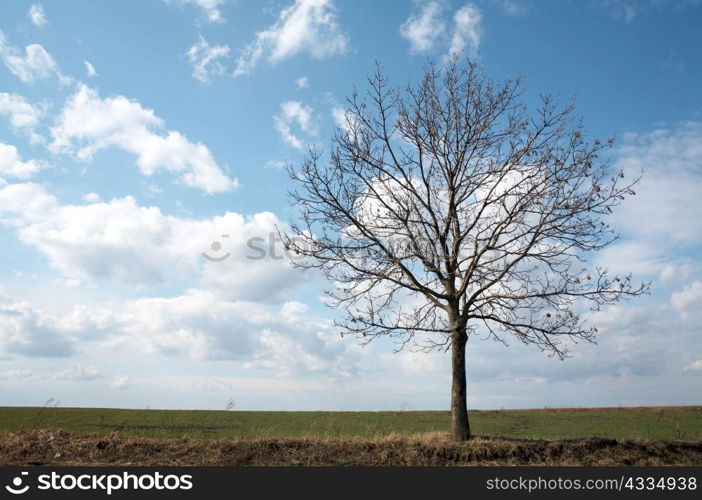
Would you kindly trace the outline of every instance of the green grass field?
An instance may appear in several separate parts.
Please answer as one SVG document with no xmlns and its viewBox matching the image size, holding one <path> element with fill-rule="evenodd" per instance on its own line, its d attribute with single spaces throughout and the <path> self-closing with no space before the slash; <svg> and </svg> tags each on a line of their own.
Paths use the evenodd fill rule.
<svg viewBox="0 0 702 500">
<path fill-rule="evenodd" d="M 393 434 L 408 435 L 448 430 L 450 423 L 449 413 L 442 411 L 380 412 L 283 412 L 172 410 L 132 410 L 112 409 L 0 407 L 0 432 L 42 428 L 56 428 L 79 433 L 108 433 L 115 432 L 126 435 L 169 438 L 182 436 L 211 438 L 218 437 L 372 437 Z M 702 407 L 685 407 L 566 409 L 471 411 L 471 423 L 474 434 L 486 436 L 502 436 L 512 438 L 549 439 L 600 437 L 698 441 L 702 440 Z"/>
</svg>

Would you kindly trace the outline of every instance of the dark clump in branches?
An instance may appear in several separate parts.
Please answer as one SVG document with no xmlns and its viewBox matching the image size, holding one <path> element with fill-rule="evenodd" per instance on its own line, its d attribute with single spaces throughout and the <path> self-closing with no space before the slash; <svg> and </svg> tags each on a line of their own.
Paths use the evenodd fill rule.
<svg viewBox="0 0 702 500">
<path fill-rule="evenodd" d="M 301 216 L 284 239 L 287 248 L 299 256 L 296 265 L 320 269 L 334 285 L 328 292 L 330 305 L 346 313 L 337 323 L 343 333 L 357 334 L 369 341 L 384 334 L 421 349 L 443 348 L 452 350 L 453 376 L 452 405 L 454 438 L 469 438 L 465 393 L 465 345 L 470 334 L 478 329 L 503 342 L 510 335 L 562 358 L 567 354 L 567 340 L 592 340 L 596 331 L 582 316 L 584 302 L 595 308 L 646 292 L 648 285 L 634 285 L 631 276 L 612 276 L 604 268 L 588 269 L 587 254 L 613 242 L 617 237 L 606 218 L 632 191 L 638 179 L 626 180 L 622 172 L 614 172 L 599 156 L 612 142 L 586 141 L 583 123 L 573 117 L 573 105 L 559 108 L 550 97 L 543 96 L 538 111 L 530 115 L 522 101 L 521 79 L 510 79 L 498 84 L 488 79 L 477 64 L 454 61 L 445 67 L 429 66 L 420 84 L 403 89 L 391 87 L 380 69 L 369 80 L 368 93 L 349 97 L 344 126 L 334 134 L 328 154 L 312 148 L 301 168 L 289 171 L 299 188 L 290 195 Z"/>
</svg>

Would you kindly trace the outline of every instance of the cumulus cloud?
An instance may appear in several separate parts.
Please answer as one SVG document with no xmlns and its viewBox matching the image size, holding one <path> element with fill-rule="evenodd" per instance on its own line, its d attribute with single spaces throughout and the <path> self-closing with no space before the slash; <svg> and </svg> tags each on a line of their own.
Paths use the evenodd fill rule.
<svg viewBox="0 0 702 500">
<path fill-rule="evenodd" d="M 281 11 L 277 20 L 274 24 L 256 34 L 254 40 L 242 50 L 237 60 L 234 76 L 250 74 L 262 58 L 266 59 L 271 63 L 276 63 L 300 53 L 307 53 L 317 60 L 344 53 L 348 50 L 348 38 L 338 21 L 337 10 L 332 0 L 296 0 L 293 4 Z"/>
<path fill-rule="evenodd" d="M 250 300 L 272 302 L 288 300 L 293 287 L 301 280 L 300 273 L 291 267 L 277 236 L 277 227 L 285 226 L 273 213 L 263 212 L 247 217 L 231 212 L 211 218 L 182 218 L 163 214 L 158 207 L 138 205 L 132 196 L 103 202 L 98 197 L 90 196 L 86 205 L 62 205 L 41 186 L 31 183 L 9 183 L 0 179 L 0 222 L 15 228 L 21 241 L 32 246 L 48 257 L 50 264 L 68 279 L 88 283 L 122 283 L 134 286 L 151 286 L 163 283 L 172 283 L 182 279 L 197 279 L 202 287 L 233 300 Z"/>
<path fill-rule="evenodd" d="M 220 9 L 224 2 L 224 0 L 165 0 L 166 3 L 172 4 L 174 3 L 180 5 L 192 5 L 198 7 L 201 11 L 204 17 L 207 22 L 218 23 L 225 22 Z"/>
<path fill-rule="evenodd" d="M 410 42 L 410 53 L 416 54 L 430 52 L 438 45 L 447 46 L 447 57 L 459 56 L 463 54 L 475 56 L 479 47 L 482 31 L 482 15 L 478 7 L 473 4 L 465 4 L 453 14 L 452 22 L 450 24 L 445 15 L 446 8 L 444 2 L 440 0 L 430 0 L 423 2 L 415 2 L 412 12 L 408 18 L 400 27 L 400 35 Z"/>
<path fill-rule="evenodd" d="M 75 353 L 75 338 L 57 324 L 56 319 L 33 308 L 30 304 L 22 302 L 13 302 L 6 296 L 0 294 L 0 352 L 35 357 L 66 357 Z"/>
<path fill-rule="evenodd" d="M 407 20 L 400 26 L 400 34 L 411 43 L 410 52 L 415 53 L 427 52 L 433 49 L 435 43 L 444 32 L 446 28 L 445 22 L 442 16 L 443 5 L 440 0 L 432 0 L 422 3 L 415 1 L 413 11 Z"/>
<path fill-rule="evenodd" d="M 312 108 L 298 101 L 288 101 L 281 103 L 281 109 L 280 113 L 274 116 L 274 123 L 284 142 L 292 146 L 297 149 L 302 149 L 306 143 L 292 132 L 292 126 L 295 125 L 304 133 L 312 135 L 316 135 L 316 125 L 313 119 L 313 112 Z"/>
<path fill-rule="evenodd" d="M 0 142 L 0 176 L 5 177 L 10 177 L 18 179 L 29 179 L 41 169 L 41 164 L 34 160 L 22 161 L 19 153 L 16 147 L 12 145 Z"/>
<path fill-rule="evenodd" d="M 702 271 L 702 266 L 701 264 L 686 257 L 677 258 L 674 263 L 667 263 L 662 265 L 658 278 L 662 283 L 679 282 L 690 282 L 691 279 Z"/>
<path fill-rule="evenodd" d="M 45 356 L 69 356 L 75 353 L 73 349 L 77 335 L 86 335 L 102 349 L 136 349 L 142 353 L 204 361 L 229 360 L 237 362 L 241 368 L 271 376 L 312 375 L 327 377 L 348 378 L 356 374 L 361 356 L 361 348 L 340 338 L 333 330 L 331 322 L 309 314 L 306 305 L 295 301 L 272 305 L 223 298 L 212 292 L 200 289 L 193 289 L 177 296 L 145 298 L 101 305 L 79 306 L 63 316 L 48 316 L 35 311 L 27 304 L 0 304 L 0 353 L 19 354 L 30 357 Z M 53 374 L 48 378 L 55 380 L 90 382 L 100 381 L 114 388 L 122 388 L 129 384 L 127 377 L 109 377 L 94 367 L 77 364 Z M 14 372 L 0 375 L 0 379 L 28 377 L 33 375 Z"/>
<path fill-rule="evenodd" d="M 314 373 L 344 377 L 354 373 L 358 356 L 354 345 L 342 341 L 332 330 L 330 322 L 309 316 L 305 305 L 298 302 L 289 302 L 275 307 L 253 302 L 224 300 L 213 293 L 201 290 L 191 290 L 182 295 L 171 298 L 145 298 L 125 303 L 116 315 L 116 328 L 121 333 L 112 340 L 112 345 L 126 343 L 135 345 L 141 350 L 176 356 L 183 356 L 198 360 L 239 360 L 245 368 L 265 371 L 280 376 L 296 373 Z"/>
<path fill-rule="evenodd" d="M 135 344 L 141 350 L 148 352 L 157 352 L 172 356 L 185 356 L 196 360 L 215 359 L 244 359 L 252 355 L 255 348 L 256 332 L 249 321 L 256 322 L 256 311 L 262 315 L 262 308 L 252 303 L 230 301 L 218 299 L 214 294 L 200 290 L 191 290 L 182 295 L 170 298 L 146 298 L 126 302 L 116 314 L 115 321 L 120 335 L 111 341 L 113 345 L 125 343 Z"/>
<path fill-rule="evenodd" d="M 12 130 L 18 132 L 25 132 L 29 137 L 32 142 L 41 142 L 42 138 L 35 130 L 38 125 L 44 113 L 43 107 L 33 105 L 26 100 L 27 99 L 19 94 L 0 92 L 0 116 L 4 116 L 8 118 Z"/>
<path fill-rule="evenodd" d="M 52 196 L 46 193 L 42 187 L 33 183 L 9 183 L 4 179 L 0 177 L 0 216 L 3 223 L 11 225 L 24 225 L 32 221 L 38 220 L 45 213 L 56 205 L 56 199 Z"/>
<path fill-rule="evenodd" d="M 617 211 L 621 223 L 626 224 L 627 235 L 638 236 L 658 242 L 668 241 L 690 244 L 702 243 L 702 207 L 693 201 L 702 197 L 702 122 L 682 122 L 673 128 L 662 128 L 646 133 L 630 133 L 623 135 L 621 144 L 615 152 L 617 159 L 614 167 L 622 170 L 629 179 L 644 173 L 643 179 L 636 189 L 637 196 L 632 198 Z M 640 224 L 643 219 L 647 224 Z"/>
<path fill-rule="evenodd" d="M 223 59 L 228 57 L 231 49 L 227 46 L 216 45 L 211 46 L 201 35 L 199 39 L 186 53 L 189 62 L 192 68 L 192 76 L 204 84 L 208 84 L 213 76 L 220 76 L 224 74 L 225 68 L 217 59 Z"/>
<path fill-rule="evenodd" d="M 60 83 L 65 85 L 70 83 L 71 79 L 65 76 L 61 73 L 57 64 L 51 55 L 39 44 L 31 44 L 26 46 L 23 53 L 20 49 L 9 44 L 3 32 L 0 29 L 0 57 L 9 70 L 22 82 L 29 83 L 55 76 L 58 78 Z"/>
<path fill-rule="evenodd" d="M 77 91 L 69 98 L 51 130 L 53 140 L 49 149 L 55 153 L 69 154 L 86 161 L 91 160 L 96 152 L 111 147 L 116 147 L 137 156 L 137 165 L 142 174 L 148 176 L 160 171 L 165 171 L 176 175 L 178 182 L 186 186 L 200 189 L 208 193 L 228 192 L 237 187 L 238 181 L 227 176 L 217 164 L 210 150 L 202 143 L 190 141 L 178 131 L 169 131 L 164 135 L 156 131 L 164 128 L 164 123 L 151 109 L 145 108 L 138 102 L 122 96 L 101 98 L 96 90 L 81 84 Z"/>
<path fill-rule="evenodd" d="M 454 15 L 454 28 L 449 48 L 449 56 L 458 56 L 466 52 L 475 55 L 479 47 L 482 31 L 481 25 L 482 17 L 479 8 L 471 3 L 460 8 Z"/>
<path fill-rule="evenodd" d="M 46 18 L 45 12 L 43 8 L 40 4 L 32 4 L 29 9 L 27 15 L 33 24 L 41 29 L 49 24 Z"/>
<path fill-rule="evenodd" d="M 556 364 L 531 356 L 514 344 L 510 355 L 519 357 L 519 369 L 500 366 L 491 361 L 497 357 L 496 347 L 480 342 L 473 352 L 474 375 L 488 380 L 510 380 L 527 375 L 546 379 L 549 383 L 618 384 L 643 385 L 642 380 L 655 381 L 663 387 L 673 384 L 678 387 L 680 398 L 689 397 L 691 382 L 674 382 L 679 377 L 693 377 L 696 372 L 690 368 L 702 352 L 700 325 L 702 305 L 702 284 L 699 265 L 688 256 L 697 254 L 702 243 L 702 213 L 698 209 L 702 183 L 702 123 L 685 122 L 648 132 L 624 134 L 614 152 L 613 168 L 624 172 L 625 179 L 633 179 L 643 172 L 643 180 L 634 188 L 637 194 L 617 208 L 609 221 L 622 235 L 622 239 L 598 254 L 595 263 L 616 272 L 633 272 L 636 279 L 652 279 L 654 297 L 640 299 L 630 304 L 622 304 L 587 314 L 588 321 L 599 330 L 598 345 L 579 345 L 572 348 L 573 358 Z M 632 400 L 655 402 L 643 393 Z M 665 396 L 658 395 L 659 401 L 665 401 Z"/>
<path fill-rule="evenodd" d="M 626 179 L 633 179 L 644 173 L 641 182 L 635 187 L 636 195 L 626 200 L 615 212 L 612 218 L 612 225 L 623 234 L 622 241 L 605 249 L 598 257 L 600 264 L 607 265 L 615 270 L 625 270 L 632 267 L 648 275 L 657 276 L 667 267 L 666 276 L 671 277 L 673 269 L 687 270 L 689 275 L 695 269 L 685 260 L 684 252 L 699 248 L 702 243 L 702 206 L 696 201 L 702 198 L 702 122 L 684 122 L 670 128 L 663 128 L 649 132 L 624 134 L 615 152 L 614 168 L 623 171 Z"/>
<path fill-rule="evenodd" d="M 101 197 L 97 193 L 93 192 L 91 192 L 86 194 L 81 198 L 84 200 L 90 203 L 98 203 L 102 201 Z"/>
<path fill-rule="evenodd" d="M 686 317 L 688 316 L 693 312 L 697 312 L 698 310 L 697 306 L 702 304 L 702 282 L 696 281 L 673 293 L 670 301 L 672 306 L 682 315 Z"/>
<path fill-rule="evenodd" d="M 313 317 L 302 303 L 292 300 L 292 293 L 304 277 L 290 265 L 277 236 L 277 227 L 285 227 L 273 214 L 265 212 L 246 217 L 233 213 L 206 219 L 182 218 L 165 215 L 156 207 L 140 207 L 132 197 L 102 201 L 97 196 L 88 196 L 86 205 L 62 205 L 41 186 L 31 183 L 11 184 L 0 179 L 0 222 L 16 230 L 20 240 L 47 256 L 52 266 L 69 279 L 89 283 L 145 285 L 175 280 L 179 272 L 188 274 L 188 281 L 196 280 L 198 287 L 170 297 L 150 297 L 83 304 L 57 316 L 46 315 L 27 304 L 8 301 L 2 304 L 0 352 L 30 356 L 68 356 L 75 353 L 78 338 L 82 349 L 99 342 L 103 349 L 135 348 L 142 352 L 201 360 L 233 359 L 252 371 L 279 375 L 309 373 L 346 378 L 356 372 L 357 346 L 339 339 L 328 320 Z M 55 377 L 67 380 L 98 379 L 98 375 L 83 367 L 63 371 Z"/>
<path fill-rule="evenodd" d="M 212 221 L 210 239 L 204 253 L 211 257 L 220 258 L 228 254 L 232 256 L 219 262 L 206 259 L 200 278 L 200 286 L 208 290 L 216 291 L 220 296 L 235 300 L 245 300 L 263 303 L 279 303 L 291 299 L 295 287 L 311 278 L 309 274 L 302 274 L 291 266 L 278 234 L 278 228 L 284 229 L 286 224 L 270 212 L 261 212 L 249 217 L 228 213 Z M 221 248 L 217 251 L 212 248 L 214 243 L 220 243 Z M 213 228 L 219 228 L 221 232 L 215 232 Z"/>
<path fill-rule="evenodd" d="M 598 328 L 597 344 L 584 343 L 573 345 L 570 357 L 562 361 L 547 357 L 532 346 L 526 346 L 512 338 L 507 347 L 499 343 L 483 341 L 480 330 L 470 338 L 467 365 L 470 379 L 479 382 L 476 387 L 495 382 L 513 384 L 514 390 L 501 391 L 515 394 L 533 385 L 528 380 L 540 380 L 555 388 L 558 383 L 568 387 L 614 387 L 631 382 L 638 387 L 646 387 L 644 380 L 669 381 L 684 374 L 684 367 L 695 360 L 702 348 L 698 318 L 690 316 L 689 311 L 702 304 L 699 300 L 689 304 L 686 310 L 688 314 L 674 308 L 665 299 L 655 304 L 621 304 L 587 314 L 588 322 Z M 647 399 L 646 392 L 633 390 L 629 397 Z M 497 362 L 508 354 L 511 360 L 508 364 Z M 689 394 L 692 386 L 686 385 L 679 388 Z M 537 396 L 542 402 L 545 398 L 542 393 Z M 562 405 L 566 397 L 560 394 Z M 654 405 L 656 396 L 648 402 Z"/>
</svg>

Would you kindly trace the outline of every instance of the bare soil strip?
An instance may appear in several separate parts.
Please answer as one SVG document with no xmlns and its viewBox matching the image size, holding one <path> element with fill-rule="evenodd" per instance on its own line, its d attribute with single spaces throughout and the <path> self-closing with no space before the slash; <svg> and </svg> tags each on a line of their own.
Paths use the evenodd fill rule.
<svg viewBox="0 0 702 500">
<path fill-rule="evenodd" d="M 286 466 L 423 466 L 486 465 L 592 465 L 609 466 L 650 465 L 702 465 L 702 442 L 601 439 L 597 438 L 558 440 L 519 440 L 494 437 L 479 437 L 465 443 L 452 443 L 445 434 L 435 433 L 413 436 L 390 436 L 373 439 L 293 439 L 289 438 L 233 439 L 160 439 L 129 437 L 117 434 L 93 435 L 72 434 L 61 430 L 45 429 L 0 434 L 0 465 L 153 465 Z"/>
</svg>

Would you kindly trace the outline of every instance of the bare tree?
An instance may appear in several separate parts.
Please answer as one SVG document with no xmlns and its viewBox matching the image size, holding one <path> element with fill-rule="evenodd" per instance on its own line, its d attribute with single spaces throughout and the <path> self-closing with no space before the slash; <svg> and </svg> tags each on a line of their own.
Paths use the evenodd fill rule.
<svg viewBox="0 0 702 500">
<path fill-rule="evenodd" d="M 561 358 L 566 357 L 568 340 L 592 340 L 597 330 L 587 325 L 582 315 L 587 303 L 592 309 L 647 292 L 648 284 L 633 285 L 631 276 L 610 276 L 606 268 L 588 269 L 587 252 L 599 250 L 617 239 L 606 217 L 632 190 L 638 179 L 625 182 L 623 172 L 614 172 L 598 155 L 612 143 L 586 142 L 582 121 L 574 118 L 572 104 L 560 110 L 549 96 L 542 96 L 539 110 L 530 117 L 523 102 L 520 78 L 497 83 L 487 78 L 477 64 L 455 60 L 443 68 L 429 64 L 420 84 L 402 89 L 391 87 L 379 67 L 368 81 L 369 87 L 362 97 L 356 90 L 348 100 L 344 125 L 336 130 L 327 155 L 312 147 L 301 167 L 288 169 L 298 186 L 290 195 L 301 216 L 282 237 L 297 266 L 320 269 L 334 285 L 327 293 L 329 305 L 346 313 L 336 322 L 344 334 L 356 334 L 368 341 L 385 334 L 397 339 L 399 348 L 452 350 L 452 438 L 462 441 L 470 437 L 466 398 L 465 343 L 478 330 L 504 343 L 509 334 Z"/>
</svg>

